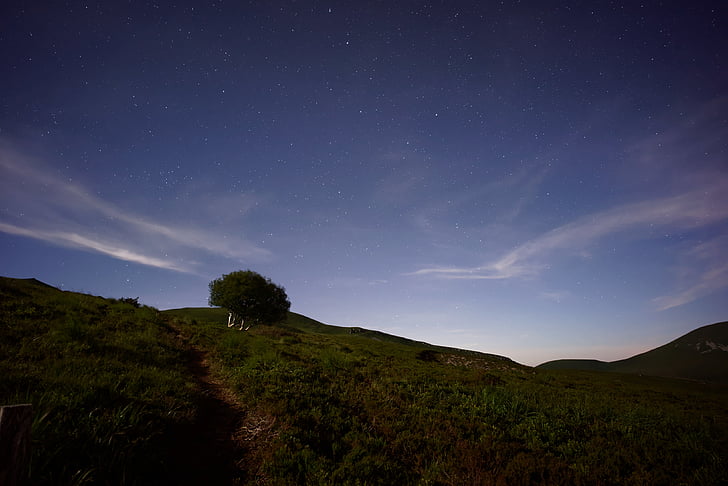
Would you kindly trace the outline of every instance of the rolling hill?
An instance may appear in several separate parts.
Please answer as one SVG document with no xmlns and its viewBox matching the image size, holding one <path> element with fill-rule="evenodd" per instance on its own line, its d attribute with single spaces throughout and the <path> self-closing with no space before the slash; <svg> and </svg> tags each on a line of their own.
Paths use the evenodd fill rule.
<svg viewBox="0 0 728 486">
<path fill-rule="evenodd" d="M 202 484 L 441 484 L 723 484 L 728 476 L 728 386 L 645 376 L 584 371 L 553 371 L 522 366 L 505 357 L 437 346 L 358 327 L 330 326 L 293 312 L 281 326 L 255 326 L 245 333 L 226 327 L 227 313 L 217 308 L 186 308 L 160 312 L 128 298 L 110 299 L 56 289 L 38 281 L 0 278 L 0 405 L 30 403 L 34 412 L 29 484 L 144 484 L 184 486 Z M 724 349 L 713 332 L 688 343 L 699 351 Z"/>
<path fill-rule="evenodd" d="M 354 337 L 365 338 L 374 342 L 391 343 L 419 349 L 421 351 L 427 351 L 492 360 L 502 361 L 520 367 L 525 367 L 506 357 L 494 354 L 435 345 L 398 336 L 375 330 L 371 330 L 359 327 L 348 327 L 325 324 L 316 320 L 294 312 L 289 312 L 288 318 L 282 326 L 295 332 L 336 336 L 350 335 Z M 166 315 L 201 321 L 217 322 L 226 322 L 227 312 L 222 308 L 188 307 L 190 308 L 173 309 L 162 311 Z"/>
<path fill-rule="evenodd" d="M 669 343 L 654 349 L 623 360 L 608 362 L 589 360 L 568 359 L 551 361 L 541 364 L 537 368 L 552 370 L 561 369 L 618 372 L 720 383 L 728 383 L 728 322 L 721 322 L 701 327 L 682 336 Z"/>
</svg>

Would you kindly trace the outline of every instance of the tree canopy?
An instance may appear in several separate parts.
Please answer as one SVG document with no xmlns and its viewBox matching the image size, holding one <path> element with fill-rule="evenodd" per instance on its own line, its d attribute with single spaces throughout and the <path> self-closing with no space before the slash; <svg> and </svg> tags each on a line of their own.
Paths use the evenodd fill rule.
<svg viewBox="0 0 728 486">
<path fill-rule="evenodd" d="M 259 324 L 275 324 L 286 319 L 290 304 L 284 288 L 273 283 L 270 279 L 250 270 L 232 272 L 210 282 L 209 286 L 210 294 L 208 304 L 225 308 L 230 312 L 250 325 Z"/>
</svg>

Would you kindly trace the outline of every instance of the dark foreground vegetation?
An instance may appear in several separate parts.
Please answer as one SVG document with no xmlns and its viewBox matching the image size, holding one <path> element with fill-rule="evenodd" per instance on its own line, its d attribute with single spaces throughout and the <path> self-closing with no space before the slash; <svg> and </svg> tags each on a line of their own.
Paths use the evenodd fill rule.
<svg viewBox="0 0 728 486">
<path fill-rule="evenodd" d="M 165 313 L 176 318 L 198 345 L 210 350 L 220 373 L 266 429 L 257 439 L 267 443 L 257 476 L 274 484 L 636 484 L 720 484 L 728 479 L 728 388 L 666 379 L 604 373 L 540 371 L 498 357 L 433 347 L 356 329 L 327 327 L 292 313 L 284 327 L 261 327 L 244 334 L 221 326 L 225 313 L 212 309 L 184 309 Z"/>
<path fill-rule="evenodd" d="M 184 309 L 163 312 L 122 301 L 59 291 L 35 281 L 0 279 L 0 404 L 34 403 L 32 484 L 174 484 L 187 459 L 179 455 L 180 428 L 199 417 L 199 392 L 187 365 L 189 345 L 204 353 L 215 377 L 229 389 L 245 415 L 231 434 L 240 438 L 236 461 L 249 469 L 244 480 L 252 484 L 590 484 L 726 484 L 728 476 L 728 387 L 694 382 L 608 373 L 535 370 L 496 356 L 439 348 L 361 329 L 327 326 L 293 313 L 280 327 L 258 326 L 246 333 L 226 328 L 227 314 L 220 309 Z"/>
<path fill-rule="evenodd" d="M 178 425 L 190 422 L 194 414 L 194 387 L 186 369 L 185 350 L 168 330 L 155 309 L 139 306 L 135 299 L 105 299 L 77 293 L 63 292 L 37 281 L 0 278 L 0 405 L 27 403 L 33 404 L 32 455 L 30 467 L 30 484 L 57 485 L 105 484 L 153 484 L 165 481 L 176 467 L 165 435 Z"/>
</svg>

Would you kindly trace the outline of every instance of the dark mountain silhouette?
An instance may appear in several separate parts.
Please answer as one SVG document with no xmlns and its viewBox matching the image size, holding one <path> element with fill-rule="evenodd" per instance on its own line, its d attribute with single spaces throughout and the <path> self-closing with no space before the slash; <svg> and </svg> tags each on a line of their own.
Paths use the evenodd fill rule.
<svg viewBox="0 0 728 486">
<path fill-rule="evenodd" d="M 541 364 L 537 368 L 554 370 L 561 369 L 617 372 L 721 383 L 728 383 L 728 322 L 721 322 L 701 327 L 682 336 L 669 343 L 654 349 L 623 360 L 608 362 L 593 360 L 568 359 L 551 361 Z"/>
</svg>

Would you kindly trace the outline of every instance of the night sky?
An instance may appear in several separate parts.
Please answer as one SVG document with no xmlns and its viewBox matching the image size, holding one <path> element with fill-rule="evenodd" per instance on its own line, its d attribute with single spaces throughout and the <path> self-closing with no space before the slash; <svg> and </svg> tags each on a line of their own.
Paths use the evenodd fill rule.
<svg viewBox="0 0 728 486">
<path fill-rule="evenodd" d="M 620 359 L 662 344 L 697 327 L 728 318 L 728 5 L 725 1 L 561 2 L 354 1 L 184 2 L 174 4 L 143 2 L 2 2 L 0 20 L 0 276 L 37 278 L 60 288 L 111 297 L 134 297 L 159 309 L 207 305 L 209 280 L 239 269 L 253 269 L 286 288 L 294 311 L 329 324 L 365 327 L 428 342 L 501 354 L 530 365 L 557 358 Z"/>
</svg>

